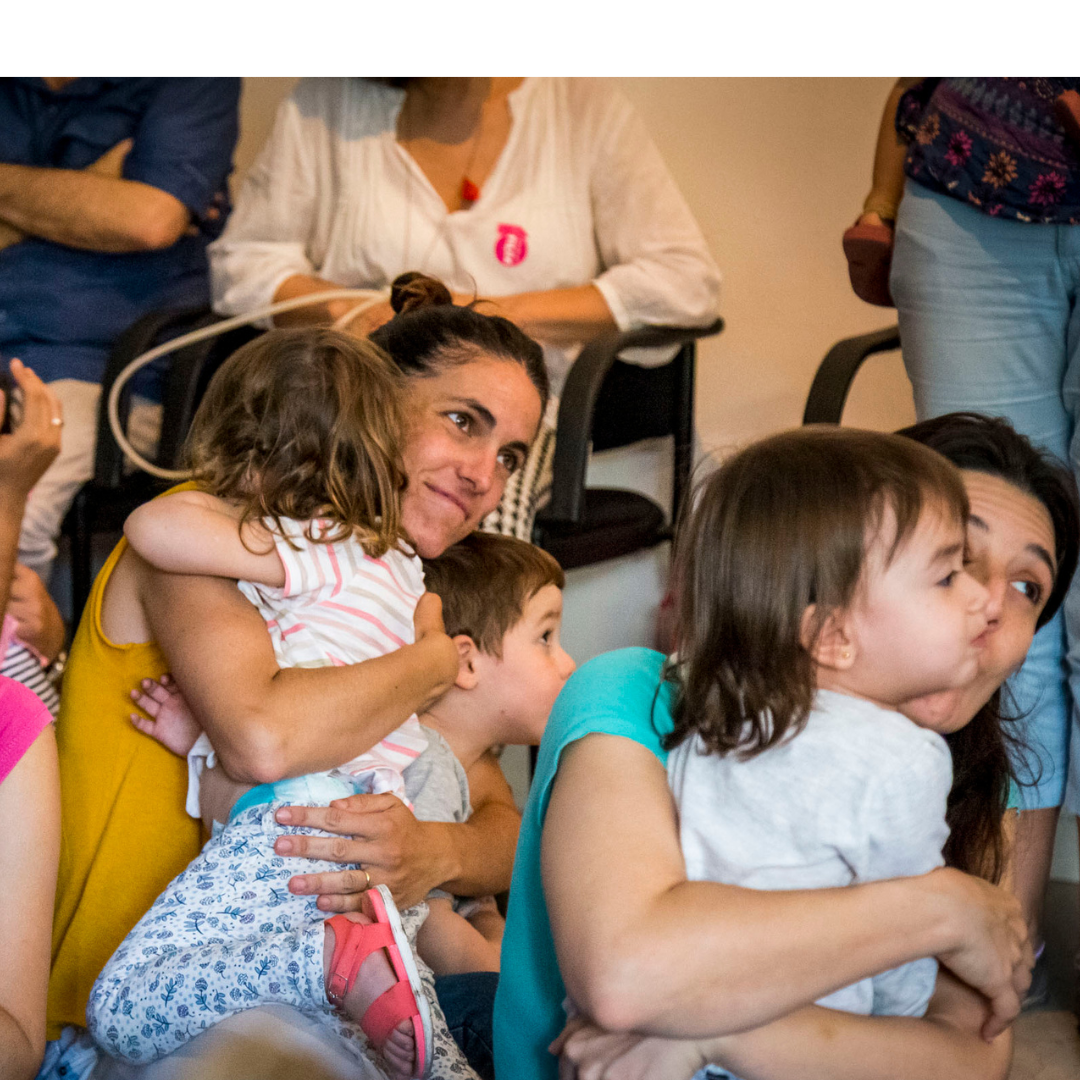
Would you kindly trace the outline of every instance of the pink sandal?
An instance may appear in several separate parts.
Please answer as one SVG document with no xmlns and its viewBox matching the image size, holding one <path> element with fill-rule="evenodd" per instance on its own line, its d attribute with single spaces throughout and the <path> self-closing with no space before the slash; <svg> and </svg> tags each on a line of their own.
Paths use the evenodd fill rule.
<svg viewBox="0 0 1080 1080">
<path fill-rule="evenodd" d="M 366 891 L 376 920 L 370 924 L 357 923 L 340 914 L 325 921 L 334 931 L 335 939 L 327 995 L 331 1003 L 340 1008 L 364 961 L 374 952 L 384 948 L 398 982 L 370 1004 L 359 1025 L 377 1050 L 381 1051 L 390 1035 L 404 1018 L 411 1021 L 416 1044 L 414 1077 L 423 1077 L 429 1068 L 432 1048 L 432 1028 L 430 1012 L 410 945 L 405 935 L 396 906 L 386 885 L 377 885 Z"/>
</svg>

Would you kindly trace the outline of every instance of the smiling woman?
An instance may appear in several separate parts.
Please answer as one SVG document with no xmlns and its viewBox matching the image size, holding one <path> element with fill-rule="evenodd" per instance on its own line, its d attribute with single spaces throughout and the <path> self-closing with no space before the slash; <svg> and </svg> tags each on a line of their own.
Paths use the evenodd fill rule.
<svg viewBox="0 0 1080 1080">
<path fill-rule="evenodd" d="M 49 1003 L 50 1036 L 56 1038 L 64 1025 L 82 1025 L 91 985 L 107 959 L 165 886 L 199 851 L 198 825 L 183 813 L 186 765 L 130 726 L 128 693 L 140 680 L 169 670 L 216 749 L 223 768 L 235 781 L 258 784 L 329 768 L 364 752 L 447 689 L 446 673 L 433 661 L 446 639 L 440 618 L 416 614 L 416 642 L 375 660 L 339 667 L 279 669 L 263 619 L 230 580 L 164 574 L 152 568 L 121 542 L 98 577 L 73 646 L 66 676 L 60 754 L 65 829 L 53 935 L 53 964 Z M 420 555 L 434 557 L 473 530 L 497 502 L 538 428 L 547 388 L 540 348 L 509 322 L 433 300 L 450 299 L 436 282 L 410 280 L 394 291 L 399 316 L 383 327 L 377 341 L 403 371 L 407 425 L 402 447 L 407 484 L 400 503 L 404 528 Z M 307 823 L 362 839 L 333 839 L 336 861 L 365 867 L 292 879 L 292 892 L 319 896 L 320 910 L 355 911 L 368 884 L 387 884 L 403 909 L 441 885 L 462 896 L 500 892 L 508 886 L 519 817 L 496 760 L 488 754 L 467 771 L 474 814 L 461 826 L 419 821 L 394 797 L 376 809 L 350 801 L 344 809 L 306 808 Z M 291 855 L 306 855 L 311 837 L 294 836 Z"/>
</svg>

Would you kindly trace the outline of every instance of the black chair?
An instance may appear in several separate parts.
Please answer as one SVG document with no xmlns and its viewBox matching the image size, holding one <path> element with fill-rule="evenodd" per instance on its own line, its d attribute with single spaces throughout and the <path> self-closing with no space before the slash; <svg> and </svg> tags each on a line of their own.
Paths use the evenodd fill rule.
<svg viewBox="0 0 1080 1080">
<path fill-rule="evenodd" d="M 586 345 L 570 370 L 560 401 L 553 466 L 554 477 L 550 503 L 537 514 L 533 539 L 568 569 L 589 565 L 651 547 L 670 539 L 689 485 L 692 463 L 696 339 L 719 333 L 724 323 L 719 319 L 709 326 L 698 328 L 649 327 L 603 336 Z M 585 487 L 590 450 L 604 450 L 666 435 L 674 438 L 673 496 L 671 520 L 653 500 L 631 491 Z M 617 359 L 627 348 L 680 346 L 671 361 L 658 367 L 642 367 Z"/>
<path fill-rule="evenodd" d="M 137 506 L 172 485 L 139 470 L 126 472 L 125 460 L 108 424 L 107 401 L 110 389 L 127 363 L 156 345 L 220 320 L 207 307 L 152 311 L 128 328 L 115 343 L 107 362 L 100 405 L 93 477 L 79 490 L 62 525 L 62 533 L 70 540 L 72 619 L 77 624 L 93 582 L 92 539 L 95 533 L 120 531 L 127 515 Z M 162 358 L 162 430 L 154 463 L 166 468 L 179 468 L 182 447 L 196 409 L 211 375 L 229 354 L 260 331 L 245 327 L 183 348 Z M 131 404 L 132 385 L 129 381 L 121 395 L 119 413 L 126 431 Z"/>
<path fill-rule="evenodd" d="M 832 347 L 819 366 L 809 392 L 803 416 L 803 424 L 822 423 L 839 424 L 850 388 L 861 365 L 870 355 L 897 350 L 901 346 L 898 326 L 892 327 L 842 340 Z"/>
</svg>

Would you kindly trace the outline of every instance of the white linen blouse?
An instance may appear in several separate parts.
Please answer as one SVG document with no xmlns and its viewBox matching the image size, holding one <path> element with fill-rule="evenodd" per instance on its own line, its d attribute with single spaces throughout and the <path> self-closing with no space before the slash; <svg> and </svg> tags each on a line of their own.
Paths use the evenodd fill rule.
<svg viewBox="0 0 1080 1080">
<path fill-rule="evenodd" d="M 282 282 L 294 274 L 315 275 L 344 286 L 384 288 L 401 272 L 418 269 L 443 280 L 452 291 L 493 297 L 593 283 L 603 295 L 620 330 L 647 325 L 704 325 L 716 317 L 720 276 L 698 226 L 656 148 L 628 101 L 606 82 L 581 79 L 527 79 L 508 96 L 512 122 L 507 144 L 474 205 L 450 213 L 416 162 L 396 140 L 396 123 L 405 92 L 377 82 L 356 78 L 304 79 L 279 109 L 270 138 L 248 174 L 223 236 L 209 247 L 215 310 L 237 315 L 268 305 Z M 556 390 L 580 348 L 547 347 L 545 353 Z"/>
</svg>

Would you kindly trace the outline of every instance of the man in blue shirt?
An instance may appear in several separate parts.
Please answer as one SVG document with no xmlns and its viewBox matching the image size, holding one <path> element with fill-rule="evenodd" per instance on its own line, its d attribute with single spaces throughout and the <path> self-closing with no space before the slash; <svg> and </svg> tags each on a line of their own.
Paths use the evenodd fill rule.
<svg viewBox="0 0 1080 1080">
<path fill-rule="evenodd" d="M 226 184 L 238 131 L 239 79 L 212 78 L 9 78 L 0 80 L 0 364 L 17 356 L 51 386 L 63 405 L 64 426 L 60 456 L 31 493 L 19 541 L 23 593 L 45 592 L 35 574 L 47 577 L 61 520 L 79 487 L 92 475 L 100 383 L 109 349 L 121 332 L 145 313 L 163 307 L 208 304 L 209 296 L 206 245 L 220 233 L 230 206 Z M 140 410 L 133 410 L 132 425 L 138 424 Z"/>
</svg>

